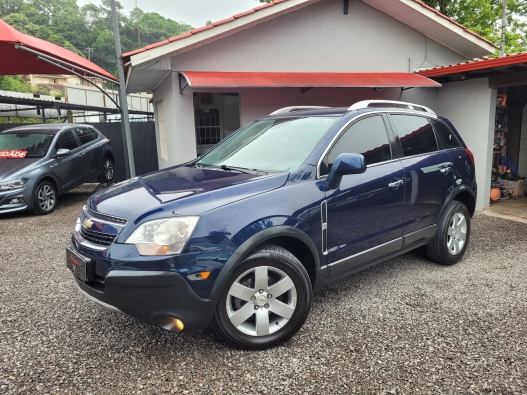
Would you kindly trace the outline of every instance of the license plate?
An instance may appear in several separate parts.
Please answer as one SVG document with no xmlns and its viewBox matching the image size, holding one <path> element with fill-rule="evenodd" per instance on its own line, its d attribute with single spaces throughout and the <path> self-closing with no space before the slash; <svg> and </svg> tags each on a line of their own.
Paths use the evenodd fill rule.
<svg viewBox="0 0 527 395">
<path fill-rule="evenodd" d="M 66 251 L 66 257 L 67 263 L 66 261 L 67 266 L 71 269 L 76 277 L 83 282 L 87 282 L 87 261 L 79 254 L 74 251 L 68 247 Z"/>
</svg>

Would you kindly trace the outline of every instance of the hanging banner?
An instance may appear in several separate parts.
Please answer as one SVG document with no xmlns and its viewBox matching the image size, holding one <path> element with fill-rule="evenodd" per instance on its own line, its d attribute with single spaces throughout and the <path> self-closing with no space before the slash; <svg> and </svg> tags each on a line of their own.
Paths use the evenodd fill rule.
<svg viewBox="0 0 527 395">
<path fill-rule="evenodd" d="M 20 159 L 25 157 L 26 156 L 28 151 L 26 150 L 0 150 L 0 158 L 18 158 Z"/>
</svg>

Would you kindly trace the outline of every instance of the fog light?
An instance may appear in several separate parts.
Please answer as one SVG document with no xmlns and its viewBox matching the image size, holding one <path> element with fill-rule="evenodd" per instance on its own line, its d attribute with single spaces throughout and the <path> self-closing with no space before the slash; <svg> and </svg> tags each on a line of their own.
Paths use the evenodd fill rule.
<svg viewBox="0 0 527 395">
<path fill-rule="evenodd" d="M 203 280 L 204 280 L 208 279 L 211 273 L 210 271 L 205 271 L 207 272 L 201 272 L 193 274 L 187 276 L 188 279 L 192 281 Z"/>
<path fill-rule="evenodd" d="M 24 200 L 21 198 L 14 198 L 10 200 L 8 204 L 17 204 L 24 203 Z"/>
</svg>

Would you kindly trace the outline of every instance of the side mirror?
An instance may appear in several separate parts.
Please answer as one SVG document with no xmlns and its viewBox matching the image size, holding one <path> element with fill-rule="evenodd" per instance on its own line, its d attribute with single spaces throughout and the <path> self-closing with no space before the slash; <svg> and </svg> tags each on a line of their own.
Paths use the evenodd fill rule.
<svg viewBox="0 0 527 395">
<path fill-rule="evenodd" d="M 340 186 L 341 180 L 343 175 L 364 173 L 366 170 L 366 164 L 364 156 L 362 154 L 346 153 L 341 153 L 336 159 L 333 164 L 330 172 L 327 179 L 328 188 L 331 190 L 336 189 Z"/>
<path fill-rule="evenodd" d="M 54 156 L 56 158 L 58 158 L 66 156 L 70 154 L 71 152 L 71 150 L 67 149 L 59 149 Z"/>
</svg>

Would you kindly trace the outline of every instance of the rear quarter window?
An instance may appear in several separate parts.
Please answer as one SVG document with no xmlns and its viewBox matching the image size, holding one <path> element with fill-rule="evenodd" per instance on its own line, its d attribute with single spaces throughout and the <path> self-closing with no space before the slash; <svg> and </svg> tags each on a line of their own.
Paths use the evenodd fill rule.
<svg viewBox="0 0 527 395">
<path fill-rule="evenodd" d="M 462 148 L 461 144 L 455 135 L 452 131 L 447 125 L 440 121 L 434 120 L 430 120 L 431 123 L 438 136 L 444 150 L 445 149 L 449 149 Z"/>
</svg>

